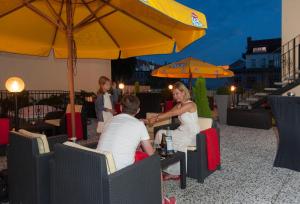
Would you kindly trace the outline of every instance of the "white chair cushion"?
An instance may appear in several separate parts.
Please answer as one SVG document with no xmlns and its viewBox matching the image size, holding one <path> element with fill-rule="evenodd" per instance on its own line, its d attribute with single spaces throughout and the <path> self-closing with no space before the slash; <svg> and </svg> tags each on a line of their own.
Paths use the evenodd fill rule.
<svg viewBox="0 0 300 204">
<path fill-rule="evenodd" d="M 49 153 L 50 151 L 49 145 L 48 142 L 46 135 L 37 133 L 33 133 L 23 129 L 20 129 L 19 132 L 22 135 L 26 137 L 33 138 L 37 140 L 39 152 L 40 154 Z"/>
<path fill-rule="evenodd" d="M 60 125 L 60 119 L 51 119 L 43 121 L 48 124 L 53 125 L 59 127 Z"/>
<path fill-rule="evenodd" d="M 208 118 L 200 117 L 199 116 L 198 121 L 200 128 L 200 132 L 207 129 L 211 128 L 212 126 L 213 119 L 212 118 Z"/>
<path fill-rule="evenodd" d="M 116 168 L 112 153 L 107 151 L 99 151 L 95 149 L 88 148 L 73 142 L 68 141 L 62 144 L 80 149 L 92 152 L 105 155 L 106 159 L 107 173 L 110 174 L 115 172 L 116 170 Z"/>
</svg>

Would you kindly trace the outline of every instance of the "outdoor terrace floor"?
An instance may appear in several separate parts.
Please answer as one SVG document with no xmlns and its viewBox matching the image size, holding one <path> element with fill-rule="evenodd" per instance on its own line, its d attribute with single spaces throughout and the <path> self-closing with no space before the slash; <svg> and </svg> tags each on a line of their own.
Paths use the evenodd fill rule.
<svg viewBox="0 0 300 204">
<path fill-rule="evenodd" d="M 276 137 L 272 129 L 268 130 L 254 129 L 221 125 L 221 147 L 222 167 L 221 171 L 217 171 L 208 177 L 202 185 L 193 179 L 187 179 L 187 188 L 183 190 L 179 188 L 179 181 L 169 181 L 164 183 L 165 190 L 168 196 L 176 196 L 178 204 L 219 203 L 257 203 L 261 204 L 300 203 L 300 173 L 286 169 L 273 167 L 273 163 L 277 147 Z M 5 167 L 6 159 L 2 158 L 0 164 L 1 169 Z M 93 135 L 95 126 L 89 126 L 89 135 Z M 97 138 L 93 137 L 88 141 L 96 142 Z"/>
<path fill-rule="evenodd" d="M 286 169 L 273 167 L 273 163 L 276 152 L 276 148 L 277 144 L 276 137 L 272 129 L 268 130 L 245 128 L 221 125 L 221 148 L 222 166 L 221 170 L 216 172 L 208 177 L 202 185 L 193 179 L 187 179 L 187 187 L 184 191 L 180 189 L 176 181 L 169 181 L 164 184 L 168 196 L 176 196 L 178 204 L 199 203 L 253 203 L 265 204 L 294 203 L 300 203 L 300 173 Z"/>
</svg>

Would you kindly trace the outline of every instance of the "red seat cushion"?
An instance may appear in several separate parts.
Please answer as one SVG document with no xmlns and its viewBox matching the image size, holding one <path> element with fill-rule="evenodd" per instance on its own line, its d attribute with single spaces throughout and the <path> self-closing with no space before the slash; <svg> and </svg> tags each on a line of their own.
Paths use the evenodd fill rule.
<svg viewBox="0 0 300 204">
<path fill-rule="evenodd" d="M 0 145 L 4 145 L 8 144 L 9 130 L 9 119 L 7 118 L 0 118 Z"/>
<path fill-rule="evenodd" d="M 117 114 L 120 114 L 121 113 L 120 104 L 121 103 L 116 103 L 114 107 Z"/>
<path fill-rule="evenodd" d="M 220 154 L 219 145 L 218 134 L 215 128 L 210 128 L 200 132 L 206 135 L 206 140 L 207 154 L 208 170 L 212 171 L 216 169 L 219 164 L 220 166 Z"/>
<path fill-rule="evenodd" d="M 164 112 L 166 112 L 172 109 L 174 105 L 172 100 L 169 100 L 165 102 L 165 107 Z"/>
<path fill-rule="evenodd" d="M 83 139 L 83 129 L 82 124 L 81 113 L 75 113 L 75 123 L 76 131 L 75 129 L 76 135 L 75 133 L 77 140 Z M 66 113 L 66 117 L 67 129 L 68 138 L 71 138 L 72 137 L 72 133 L 71 118 L 71 113 Z"/>
<path fill-rule="evenodd" d="M 135 156 L 135 162 L 141 161 L 142 160 L 150 156 L 146 153 L 142 151 L 136 151 Z"/>
</svg>

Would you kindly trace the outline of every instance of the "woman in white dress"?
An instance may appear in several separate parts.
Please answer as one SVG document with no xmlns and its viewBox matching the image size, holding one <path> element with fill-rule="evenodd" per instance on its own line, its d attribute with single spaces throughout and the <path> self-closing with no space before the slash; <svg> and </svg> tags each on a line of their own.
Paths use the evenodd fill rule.
<svg viewBox="0 0 300 204">
<path fill-rule="evenodd" d="M 153 117 L 147 120 L 150 125 L 156 122 L 164 120 L 174 116 L 178 116 L 181 124 L 176 130 L 171 131 L 172 135 L 174 150 L 181 151 L 187 153 L 187 146 L 195 146 L 196 142 L 196 134 L 198 134 L 200 130 L 199 126 L 198 121 L 197 107 L 195 103 L 190 100 L 190 94 L 188 89 L 180 82 L 178 82 L 173 85 L 173 98 L 178 104 L 169 111 L 164 113 L 160 113 Z M 169 166 L 167 169 L 164 169 L 164 172 L 168 174 L 163 177 L 166 179 L 177 179 L 180 174 L 180 169 L 179 162 Z M 156 135 L 154 142 L 156 146 L 161 143 L 162 134 L 166 132 L 166 130 L 159 130 Z"/>
</svg>

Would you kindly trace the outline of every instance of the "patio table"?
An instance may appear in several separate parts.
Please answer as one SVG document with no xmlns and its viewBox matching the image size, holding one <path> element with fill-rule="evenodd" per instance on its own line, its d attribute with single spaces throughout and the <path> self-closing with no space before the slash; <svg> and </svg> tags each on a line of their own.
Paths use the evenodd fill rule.
<svg viewBox="0 0 300 204">
<path fill-rule="evenodd" d="M 279 143 L 277 152 L 274 164 L 275 167 L 282 167 L 297 171 L 300 171 L 300 97 L 275 96 L 270 96 L 269 100 L 277 125 L 279 132 Z"/>
<path fill-rule="evenodd" d="M 173 154 L 173 155 L 165 157 L 161 157 L 161 166 L 163 170 L 165 168 L 172 164 L 177 163 L 175 162 L 180 162 L 180 185 L 181 189 L 185 189 L 186 187 L 186 160 L 185 153 L 183 152 L 178 151 Z"/>
</svg>

